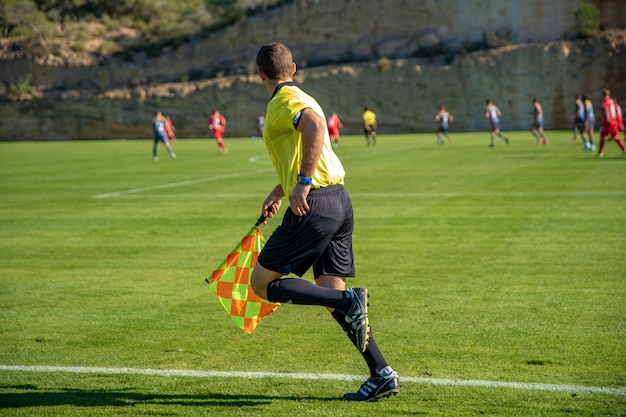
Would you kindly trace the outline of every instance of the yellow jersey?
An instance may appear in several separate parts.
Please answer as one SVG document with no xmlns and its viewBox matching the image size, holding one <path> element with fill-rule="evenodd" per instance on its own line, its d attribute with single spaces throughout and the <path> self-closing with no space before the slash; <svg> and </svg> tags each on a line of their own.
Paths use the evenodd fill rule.
<svg viewBox="0 0 626 417">
<path fill-rule="evenodd" d="M 294 125 L 294 119 L 302 110 L 309 108 L 316 112 L 322 119 L 326 120 L 322 109 L 314 98 L 304 92 L 292 83 L 280 84 L 267 105 L 265 123 L 263 135 L 271 160 L 278 175 L 280 183 L 286 196 L 289 197 L 297 183 L 297 177 L 300 171 L 303 156 L 302 151 L 302 135 Z M 320 188 L 344 183 L 345 171 L 339 159 L 333 151 L 327 128 L 325 134 L 323 147 L 313 176 L 312 188 Z"/>
<path fill-rule="evenodd" d="M 363 114 L 363 119 L 366 125 L 375 125 L 376 123 L 376 115 L 373 111 L 369 110 L 366 110 Z"/>
</svg>

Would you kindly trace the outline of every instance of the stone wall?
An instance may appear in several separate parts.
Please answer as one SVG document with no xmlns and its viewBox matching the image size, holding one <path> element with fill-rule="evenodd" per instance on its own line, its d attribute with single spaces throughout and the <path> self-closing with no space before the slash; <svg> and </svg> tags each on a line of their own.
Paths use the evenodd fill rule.
<svg viewBox="0 0 626 417">
<path fill-rule="evenodd" d="M 503 130 L 527 129 L 531 122 L 531 100 L 535 96 L 545 108 L 547 129 L 568 129 L 573 123 L 573 95 L 586 94 L 598 105 L 602 87 L 610 86 L 616 97 L 626 98 L 623 64 L 626 60 L 626 31 L 618 38 L 587 41 L 527 44 L 458 56 L 451 65 L 443 65 L 416 58 L 314 68 L 298 71 L 296 78 L 303 88 L 315 96 L 327 112 L 337 111 L 345 125 L 344 134 L 360 133 L 362 106 L 371 106 L 379 116 L 380 131 L 386 133 L 430 131 L 434 129 L 433 119 L 439 104 L 444 104 L 455 117 L 454 131 L 474 131 L 488 129 L 482 114 L 486 97 L 492 99 L 503 111 Z M 228 120 L 227 136 L 249 136 L 253 134 L 255 116 L 264 110 L 267 96 L 257 77 L 240 75 L 198 82 L 167 84 L 147 88 L 119 89 L 95 96 L 69 92 L 60 100 L 47 99 L 0 103 L 0 136 L 5 139 L 136 138 L 151 136 L 150 122 L 154 109 L 160 108 L 174 120 L 180 137 L 205 137 L 209 135 L 205 117 L 214 108 L 219 108 Z"/>
<path fill-rule="evenodd" d="M 602 86 L 610 86 L 617 97 L 626 97 L 624 31 L 614 31 L 594 41 L 555 41 L 574 32 L 574 9 L 583 1 L 567 0 L 515 2 L 504 0 L 478 0 L 470 3 L 453 0 L 303 0 L 247 19 L 231 27 L 151 59 L 139 53 L 132 60 L 108 59 L 86 66 L 70 66 L 56 60 L 53 65 L 23 60 L 1 61 L 0 81 L 8 85 L 28 73 L 42 98 L 16 102 L 0 101 L 0 139 L 134 138 L 151 136 L 149 121 L 157 107 L 172 116 L 181 137 L 208 137 L 205 115 L 218 107 L 228 119 L 227 136 L 248 136 L 254 133 L 254 119 L 264 108 L 267 97 L 254 72 L 254 56 L 259 45 L 269 40 L 281 40 L 293 48 L 300 70 L 296 76 L 302 87 L 316 96 L 327 112 L 337 111 L 344 122 L 346 134 L 360 132 L 360 117 L 364 104 L 378 112 L 381 132 L 433 131 L 433 120 L 438 104 L 444 104 L 455 116 L 454 130 L 476 131 L 486 128 L 482 112 L 485 99 L 490 98 L 504 111 L 503 129 L 526 129 L 530 123 L 531 98 L 536 97 L 545 106 L 547 128 L 569 128 L 573 120 L 571 109 L 574 94 L 588 94 L 597 104 Z M 606 26 L 624 26 L 626 2 L 615 0 L 597 0 Z M 180 83 L 181 79 L 199 78 L 221 72 L 238 74 Z M 472 51 L 483 46 L 518 43 L 496 49 Z M 331 66 L 314 66 L 324 62 L 336 62 Z"/>
</svg>

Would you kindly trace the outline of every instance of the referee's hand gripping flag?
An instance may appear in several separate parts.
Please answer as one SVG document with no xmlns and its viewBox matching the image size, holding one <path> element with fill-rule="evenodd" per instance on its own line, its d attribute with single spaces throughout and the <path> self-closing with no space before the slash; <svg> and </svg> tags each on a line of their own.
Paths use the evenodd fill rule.
<svg viewBox="0 0 626 417">
<path fill-rule="evenodd" d="M 254 267 L 265 240 L 258 226 L 266 220 L 262 215 L 255 224 L 206 280 L 211 290 L 215 293 L 235 324 L 248 334 L 252 333 L 260 320 L 269 315 L 278 307 L 279 303 L 272 303 L 257 296 L 253 291 L 250 285 L 250 276 Z"/>
</svg>

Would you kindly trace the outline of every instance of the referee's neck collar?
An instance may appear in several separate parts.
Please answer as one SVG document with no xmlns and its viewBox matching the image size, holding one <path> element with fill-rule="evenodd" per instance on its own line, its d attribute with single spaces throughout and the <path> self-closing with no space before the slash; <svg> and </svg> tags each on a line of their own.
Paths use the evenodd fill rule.
<svg viewBox="0 0 626 417">
<path fill-rule="evenodd" d="M 287 86 L 295 85 L 295 82 L 293 81 L 286 81 L 288 82 L 284 82 L 277 85 L 271 97 L 270 96 L 270 100 L 275 96 L 282 87 Z"/>
</svg>

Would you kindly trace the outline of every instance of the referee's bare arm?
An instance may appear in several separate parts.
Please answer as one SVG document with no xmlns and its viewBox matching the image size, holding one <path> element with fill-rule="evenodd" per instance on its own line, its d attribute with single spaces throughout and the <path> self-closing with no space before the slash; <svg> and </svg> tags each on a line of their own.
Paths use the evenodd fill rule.
<svg viewBox="0 0 626 417">
<path fill-rule="evenodd" d="M 303 110 L 299 123 L 296 129 L 302 133 L 302 150 L 303 156 L 300 168 L 300 174 L 306 177 L 313 177 L 322 150 L 327 129 L 325 120 L 309 107 Z M 294 213 L 299 216 L 305 215 L 309 208 L 306 198 L 310 190 L 310 185 L 297 184 L 290 197 L 290 207 Z"/>
</svg>

